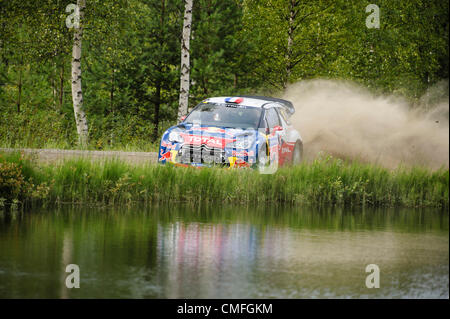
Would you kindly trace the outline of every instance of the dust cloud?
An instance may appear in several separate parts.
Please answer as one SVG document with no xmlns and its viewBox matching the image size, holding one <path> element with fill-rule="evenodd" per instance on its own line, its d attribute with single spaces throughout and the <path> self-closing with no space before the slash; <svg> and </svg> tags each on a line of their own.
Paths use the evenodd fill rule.
<svg viewBox="0 0 450 319">
<path fill-rule="evenodd" d="M 449 112 L 448 81 L 439 83 L 433 87 L 414 105 L 402 98 L 395 96 L 378 96 L 353 83 L 328 80 L 312 80 L 298 82 L 288 87 L 282 98 L 292 101 L 297 110 L 290 120 L 302 135 L 306 160 L 311 160 L 323 153 L 346 159 L 375 163 L 390 168 L 416 165 L 425 166 L 435 169 L 449 166 Z"/>
</svg>

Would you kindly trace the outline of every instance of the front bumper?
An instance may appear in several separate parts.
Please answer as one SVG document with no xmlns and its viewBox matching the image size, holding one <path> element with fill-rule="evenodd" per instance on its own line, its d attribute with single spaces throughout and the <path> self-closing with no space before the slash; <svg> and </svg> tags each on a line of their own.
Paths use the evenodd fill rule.
<svg viewBox="0 0 450 319">
<path fill-rule="evenodd" d="M 215 166 L 232 168 L 243 167 L 252 167 L 256 162 L 255 152 L 253 151 L 244 150 L 212 148 L 205 145 L 198 146 L 190 145 L 181 145 L 175 149 L 168 150 L 168 151 L 160 149 L 160 162 L 174 164 L 178 166 L 207 167 Z"/>
</svg>

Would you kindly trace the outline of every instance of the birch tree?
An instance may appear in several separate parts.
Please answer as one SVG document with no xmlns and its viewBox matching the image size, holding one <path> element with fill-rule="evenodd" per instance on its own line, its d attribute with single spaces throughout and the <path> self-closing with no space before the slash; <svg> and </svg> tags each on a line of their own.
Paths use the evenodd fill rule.
<svg viewBox="0 0 450 319">
<path fill-rule="evenodd" d="M 283 83 L 283 88 L 286 88 L 291 75 L 292 67 L 292 49 L 294 41 L 293 38 L 296 27 L 294 24 L 294 22 L 299 11 L 297 7 L 300 1 L 296 0 L 291 0 L 289 5 L 288 24 L 288 35 L 287 48 L 285 58 L 286 62 L 285 69 L 285 79 Z"/>
<path fill-rule="evenodd" d="M 85 0 L 77 0 L 77 6 L 75 18 L 72 58 L 72 97 L 77 131 L 79 139 L 79 143 L 82 147 L 86 147 L 88 142 L 88 127 L 86 114 L 83 107 L 83 99 L 81 78 L 82 74 L 81 67 L 82 40 L 83 30 L 82 23 L 86 4 Z"/>
<path fill-rule="evenodd" d="M 178 121 L 183 115 L 187 114 L 188 108 L 189 89 L 190 83 L 190 39 L 192 18 L 192 14 L 193 0 L 185 0 L 185 6 L 183 26 L 183 30 L 181 44 L 181 63 L 180 86 L 179 108 L 178 111 Z"/>
</svg>

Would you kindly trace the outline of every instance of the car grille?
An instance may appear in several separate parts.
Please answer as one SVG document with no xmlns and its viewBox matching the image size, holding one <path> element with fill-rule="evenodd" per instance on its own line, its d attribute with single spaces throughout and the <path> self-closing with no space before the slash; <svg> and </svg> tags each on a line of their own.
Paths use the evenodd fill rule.
<svg viewBox="0 0 450 319">
<path fill-rule="evenodd" d="M 180 158 L 180 162 L 186 164 L 193 163 L 220 164 L 224 164 L 228 162 L 225 156 L 225 151 L 222 149 L 209 147 L 203 144 L 202 146 L 185 145 L 181 148 L 179 152 Z"/>
</svg>

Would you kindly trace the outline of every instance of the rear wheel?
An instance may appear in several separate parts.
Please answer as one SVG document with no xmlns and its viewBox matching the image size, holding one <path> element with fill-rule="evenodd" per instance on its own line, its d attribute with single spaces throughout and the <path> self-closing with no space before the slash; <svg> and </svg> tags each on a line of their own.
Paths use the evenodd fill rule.
<svg viewBox="0 0 450 319">
<path fill-rule="evenodd" d="M 293 165 L 297 165 L 301 163 L 303 155 L 303 146 L 301 142 L 299 141 L 297 141 L 293 151 L 292 163 Z"/>
</svg>

